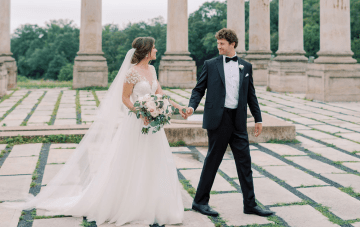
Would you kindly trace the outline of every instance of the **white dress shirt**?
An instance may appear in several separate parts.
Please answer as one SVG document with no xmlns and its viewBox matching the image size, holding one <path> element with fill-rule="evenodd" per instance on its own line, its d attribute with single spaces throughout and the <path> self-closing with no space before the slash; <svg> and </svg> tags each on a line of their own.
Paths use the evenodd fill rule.
<svg viewBox="0 0 360 227">
<path fill-rule="evenodd" d="M 226 90 L 225 103 L 225 107 L 231 109 L 235 109 L 238 107 L 239 93 L 240 72 L 239 66 L 238 65 L 238 61 L 230 61 L 226 63 L 225 59 L 226 57 L 227 56 L 223 55 L 223 60 L 225 79 L 225 86 Z M 235 53 L 234 58 L 236 55 Z"/>
<path fill-rule="evenodd" d="M 225 107 L 231 109 L 235 109 L 238 107 L 239 93 L 240 73 L 240 71 L 238 61 L 229 61 L 227 64 L 225 60 L 226 57 L 227 56 L 223 55 L 223 63 L 224 67 L 225 83 L 226 92 L 225 101 Z M 193 111 L 194 113 L 194 108 L 190 107 Z M 236 54 L 232 57 L 237 56 Z M 255 122 L 258 123 L 263 123 L 261 122 Z"/>
</svg>

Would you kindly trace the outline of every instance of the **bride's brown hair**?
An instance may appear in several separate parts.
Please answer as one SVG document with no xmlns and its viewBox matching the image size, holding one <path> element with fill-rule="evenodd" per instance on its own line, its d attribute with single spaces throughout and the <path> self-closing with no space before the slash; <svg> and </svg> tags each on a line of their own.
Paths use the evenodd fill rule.
<svg viewBox="0 0 360 227">
<path fill-rule="evenodd" d="M 132 58 L 131 62 L 132 64 L 136 64 L 138 63 L 145 58 L 147 54 L 150 54 L 155 42 L 155 39 L 151 37 L 137 37 L 132 43 L 132 47 L 136 49 Z"/>
</svg>

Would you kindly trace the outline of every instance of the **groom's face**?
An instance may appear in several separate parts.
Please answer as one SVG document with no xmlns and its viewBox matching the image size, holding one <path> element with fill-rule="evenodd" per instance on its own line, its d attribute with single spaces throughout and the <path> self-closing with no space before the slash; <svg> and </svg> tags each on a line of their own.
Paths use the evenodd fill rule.
<svg viewBox="0 0 360 227">
<path fill-rule="evenodd" d="M 234 49 L 235 43 L 235 42 L 231 44 L 225 39 L 218 39 L 217 42 L 217 47 L 219 51 L 219 55 L 224 55 L 229 56 L 227 55 L 232 55 L 233 51 L 234 53 L 235 47 Z"/>
</svg>

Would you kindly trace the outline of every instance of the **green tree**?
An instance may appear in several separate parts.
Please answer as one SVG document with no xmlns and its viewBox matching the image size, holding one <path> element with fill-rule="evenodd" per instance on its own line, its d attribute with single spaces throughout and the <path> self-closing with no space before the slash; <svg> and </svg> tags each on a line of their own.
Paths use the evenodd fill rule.
<svg viewBox="0 0 360 227">
<path fill-rule="evenodd" d="M 73 64 L 69 63 L 68 63 L 62 67 L 59 73 L 58 78 L 59 81 L 69 81 L 73 79 Z"/>
<path fill-rule="evenodd" d="M 279 14 L 279 0 L 272 0 L 270 4 L 270 37 L 271 51 L 272 51 L 274 55 L 278 49 L 278 45 L 279 41 L 278 32 Z"/>
<path fill-rule="evenodd" d="M 189 50 L 193 59 L 195 60 L 198 74 L 201 72 L 201 68 L 205 60 L 212 58 L 218 55 L 217 45 L 215 35 L 216 32 L 226 26 L 227 8 L 226 3 L 214 1 L 210 2 L 206 2 L 196 11 L 189 16 Z"/>
<path fill-rule="evenodd" d="M 45 79 L 48 79 L 57 80 L 58 78 L 59 73 L 62 68 L 68 63 L 67 59 L 62 55 L 64 54 L 56 54 L 55 56 L 49 64 L 48 69 L 45 76 Z"/>
<path fill-rule="evenodd" d="M 64 20 L 53 20 L 48 22 L 44 28 L 41 28 L 36 25 L 24 25 L 17 29 L 12 37 L 11 44 L 11 49 L 18 64 L 18 68 L 19 74 L 31 78 L 37 79 L 39 78 L 56 79 L 62 66 L 68 62 L 73 62 L 77 52 L 79 49 L 79 29 L 74 26 L 72 21 Z M 48 68 L 53 66 L 56 68 Z"/>
<path fill-rule="evenodd" d="M 130 23 L 122 30 L 116 25 L 109 24 L 104 26 L 103 33 L 103 51 L 107 60 L 110 75 L 116 75 L 125 57 L 128 50 L 132 48 L 132 44 L 133 40 L 137 37 L 147 37 L 149 36 L 155 38 L 155 44 L 157 51 L 157 59 L 150 63 L 155 66 L 156 70 L 158 70 L 159 64 L 162 56 L 166 50 L 166 26 L 162 17 L 152 18 L 149 22 Z"/>
</svg>

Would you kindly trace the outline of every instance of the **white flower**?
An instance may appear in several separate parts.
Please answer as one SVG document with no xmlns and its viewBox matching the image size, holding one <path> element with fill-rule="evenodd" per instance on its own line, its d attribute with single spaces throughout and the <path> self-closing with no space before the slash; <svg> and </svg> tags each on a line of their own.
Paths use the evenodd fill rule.
<svg viewBox="0 0 360 227">
<path fill-rule="evenodd" d="M 244 66 L 240 64 L 239 67 L 242 71 L 244 67 Z"/>
<path fill-rule="evenodd" d="M 144 101 L 148 101 L 151 100 L 151 96 L 148 94 L 146 94 L 143 98 Z"/>
<path fill-rule="evenodd" d="M 156 108 L 154 111 L 150 112 L 151 116 L 155 118 L 156 117 L 160 114 L 158 110 Z"/>
<path fill-rule="evenodd" d="M 154 101 L 147 101 L 145 104 L 146 108 L 147 106 L 148 111 L 152 110 L 156 110 L 156 105 Z"/>
</svg>

